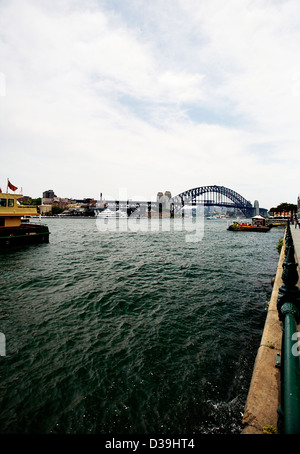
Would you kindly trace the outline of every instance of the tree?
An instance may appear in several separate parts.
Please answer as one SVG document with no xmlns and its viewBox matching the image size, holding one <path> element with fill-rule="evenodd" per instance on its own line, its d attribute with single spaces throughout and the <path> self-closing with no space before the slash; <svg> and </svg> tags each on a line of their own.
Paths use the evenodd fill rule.
<svg viewBox="0 0 300 454">
<path fill-rule="evenodd" d="M 32 199 L 30 198 L 27 200 L 22 201 L 22 205 L 27 205 L 36 206 L 41 205 L 41 198 Z"/>
<path fill-rule="evenodd" d="M 52 213 L 53 215 L 57 215 L 63 212 L 64 210 L 64 209 L 59 207 L 55 205 L 52 205 Z"/>
<path fill-rule="evenodd" d="M 273 213 L 279 213 L 288 212 L 292 212 L 292 213 L 297 211 L 297 206 L 298 205 L 285 202 L 283 202 L 276 207 L 272 207 L 269 211 Z"/>
<path fill-rule="evenodd" d="M 40 198 L 33 199 L 32 202 L 33 205 L 41 205 L 42 201 L 43 200 L 39 197 Z"/>
</svg>

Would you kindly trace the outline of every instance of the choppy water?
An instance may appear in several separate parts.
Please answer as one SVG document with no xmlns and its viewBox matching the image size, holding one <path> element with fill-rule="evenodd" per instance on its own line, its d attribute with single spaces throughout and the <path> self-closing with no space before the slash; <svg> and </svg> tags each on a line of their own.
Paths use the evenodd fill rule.
<svg viewBox="0 0 300 454">
<path fill-rule="evenodd" d="M 252 370 L 266 315 L 266 305 L 271 293 L 270 282 L 276 271 L 278 256 L 276 245 L 282 232 L 274 229 L 265 234 L 228 232 L 226 220 L 206 221 L 203 241 L 194 243 L 184 242 L 184 232 L 99 233 L 94 219 L 47 219 L 51 234 L 49 244 L 18 248 L 0 252 L 1 267 L 0 302 L 0 331 L 6 335 L 6 356 L 1 356 L 0 433 L 100 433 L 162 434 L 207 433 L 227 434 L 240 432 L 242 415 L 251 377 Z"/>
</svg>

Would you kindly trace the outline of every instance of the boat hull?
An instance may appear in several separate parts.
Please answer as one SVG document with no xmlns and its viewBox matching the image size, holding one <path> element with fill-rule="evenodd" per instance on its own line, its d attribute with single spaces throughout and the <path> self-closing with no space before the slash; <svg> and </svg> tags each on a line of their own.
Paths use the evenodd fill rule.
<svg viewBox="0 0 300 454">
<path fill-rule="evenodd" d="M 0 227 L 0 248 L 16 245 L 29 244 L 48 243 L 49 241 L 49 237 L 50 233 L 48 227 L 44 225 L 34 224 L 22 224 L 17 227 Z"/>
</svg>

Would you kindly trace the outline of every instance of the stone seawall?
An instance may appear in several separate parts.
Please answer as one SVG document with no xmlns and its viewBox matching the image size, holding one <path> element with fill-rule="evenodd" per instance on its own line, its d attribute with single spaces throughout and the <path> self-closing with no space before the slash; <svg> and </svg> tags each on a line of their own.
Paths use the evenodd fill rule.
<svg viewBox="0 0 300 454">
<path fill-rule="evenodd" d="M 272 426 L 277 429 L 278 416 L 277 409 L 280 404 L 280 370 L 275 366 L 277 353 L 281 353 L 281 342 L 282 334 L 281 323 L 278 316 L 277 303 L 278 290 L 282 283 L 282 265 L 284 258 L 284 247 L 282 247 L 272 292 L 269 304 L 264 328 L 260 344 L 256 358 L 243 418 L 243 427 L 242 434 L 263 434 L 264 427 L 268 426 Z"/>
<path fill-rule="evenodd" d="M 243 416 L 243 427 L 242 434 L 264 434 L 264 427 L 271 426 L 277 430 L 278 418 L 277 410 L 280 405 L 280 369 L 276 367 L 276 357 L 277 353 L 281 354 L 282 326 L 278 316 L 277 305 L 278 290 L 282 283 L 282 266 L 285 255 L 285 243 L 283 245 L 279 259 L 275 280 L 269 304 L 264 328 L 260 344 L 256 358 L 251 382 Z M 298 265 L 298 273 L 300 277 L 300 270 L 299 266 L 300 258 L 300 230 L 291 225 L 291 229 L 295 250 L 295 258 Z M 299 287 L 299 279 L 297 284 Z M 298 325 L 298 332 L 300 328 Z"/>
</svg>

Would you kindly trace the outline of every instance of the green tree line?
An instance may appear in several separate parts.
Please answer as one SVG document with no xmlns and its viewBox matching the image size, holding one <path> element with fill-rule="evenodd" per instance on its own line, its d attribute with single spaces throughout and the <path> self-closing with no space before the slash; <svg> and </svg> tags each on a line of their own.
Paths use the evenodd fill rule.
<svg viewBox="0 0 300 454">
<path fill-rule="evenodd" d="M 283 202 L 276 207 L 272 207 L 269 211 L 273 213 L 293 212 L 297 212 L 297 206 L 298 205 L 285 202 Z"/>
</svg>

